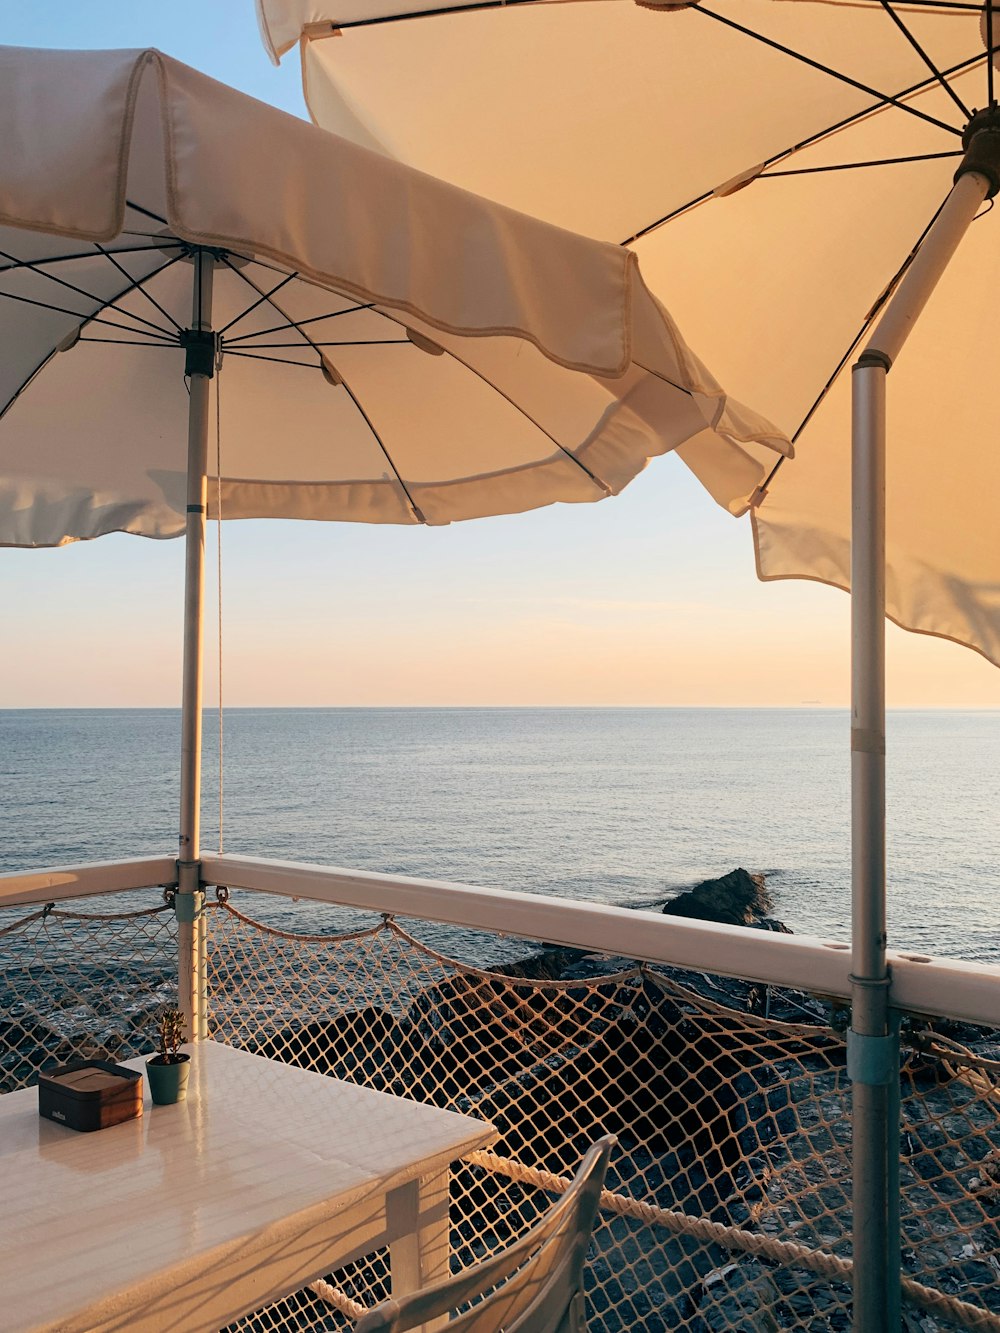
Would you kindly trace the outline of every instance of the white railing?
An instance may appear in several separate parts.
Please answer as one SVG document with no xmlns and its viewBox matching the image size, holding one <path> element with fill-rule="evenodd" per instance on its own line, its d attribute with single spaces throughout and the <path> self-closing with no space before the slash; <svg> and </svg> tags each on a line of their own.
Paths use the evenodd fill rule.
<svg viewBox="0 0 1000 1333">
<path fill-rule="evenodd" d="M 747 928 L 696 922 L 655 912 L 445 882 L 230 855 L 204 858 L 204 875 L 208 882 L 477 929 L 633 959 L 688 968 L 845 999 L 851 994 L 849 944 Z M 892 1003 L 901 1009 L 1000 1027 L 1000 967 L 891 951 Z"/>
<path fill-rule="evenodd" d="M 680 1300 L 675 1284 L 705 1277 L 698 1299 L 712 1309 L 713 1327 L 732 1328 L 721 1274 L 764 1284 L 765 1300 L 850 1316 L 850 1106 L 844 1039 L 817 1007 L 781 989 L 849 999 L 849 953 L 841 943 L 692 921 L 653 912 L 421 879 L 229 855 L 204 858 L 204 879 L 237 892 L 207 896 L 207 981 L 213 1038 L 403 1095 L 483 1115 L 500 1128 L 504 1150 L 467 1164 L 453 1214 L 455 1243 L 500 1244 L 513 1222 L 529 1225 L 540 1193 L 557 1192 L 584 1136 L 622 1134 L 615 1190 L 607 1196 L 591 1284 L 611 1313 L 596 1330 L 646 1326 L 618 1275 L 640 1251 L 650 1280 Z M 4 1086 L 27 1086 L 46 1064 L 101 1052 L 118 1059 L 147 1048 L 150 1018 L 176 991 L 178 924 L 159 894 L 119 895 L 176 884 L 174 861 L 165 856 L 0 875 L 0 909 L 11 1002 L 0 1037 Z M 907 1241 L 906 1302 L 965 1327 L 1000 1329 L 997 1282 L 977 1287 L 970 1274 L 996 1262 L 991 1163 L 1000 1155 L 999 1070 L 988 1035 L 918 1024 L 906 1028 L 900 1088 L 908 1148 L 901 1164 L 901 1204 Z M 1000 1028 L 1000 968 L 900 954 L 893 956 L 893 1001 L 900 1009 Z M 612 960 L 599 974 L 553 980 L 489 972 L 437 952 L 408 925 L 413 919 L 580 950 Z M 259 919 L 259 893 L 301 900 L 360 911 L 371 924 L 333 933 L 291 933 Z M 773 985 L 772 1008 L 750 1013 L 748 988 L 714 981 L 704 988 L 692 971 Z M 381 1299 L 377 1267 L 334 1292 L 352 1307 Z M 301 1327 L 294 1303 L 268 1327 Z M 663 1243 L 671 1235 L 684 1241 L 683 1265 Z M 765 1281 L 756 1265 L 758 1254 L 769 1260 Z"/>
<path fill-rule="evenodd" d="M 203 858 L 203 875 L 208 883 L 475 929 L 594 952 L 703 971 L 845 999 L 850 997 L 850 956 L 848 943 L 687 920 L 654 912 L 462 884 L 227 854 Z M 1000 967 L 890 951 L 893 1005 L 902 1010 L 1000 1027 Z M 0 906 L 35 904 L 176 883 L 176 864 L 170 857 L 116 861 L 0 875 Z"/>
<path fill-rule="evenodd" d="M 34 871 L 0 873 L 0 907 L 45 903 L 145 888 L 176 885 L 177 878 L 175 858 L 165 857 L 131 859 L 92 863 L 80 866 L 45 868 Z"/>
</svg>

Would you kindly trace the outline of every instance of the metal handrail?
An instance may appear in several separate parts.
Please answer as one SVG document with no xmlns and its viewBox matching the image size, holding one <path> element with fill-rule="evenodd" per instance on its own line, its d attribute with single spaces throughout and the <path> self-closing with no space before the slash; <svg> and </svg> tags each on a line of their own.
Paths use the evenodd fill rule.
<svg viewBox="0 0 1000 1333">
<path fill-rule="evenodd" d="M 0 874 L 0 907 L 36 904 L 145 888 L 175 886 L 177 881 L 176 859 L 170 856 L 127 859 Z"/>
<path fill-rule="evenodd" d="M 668 917 L 656 912 L 448 882 L 227 854 L 202 858 L 203 879 L 209 883 L 435 922 L 611 955 L 742 978 L 847 1000 L 850 994 L 850 956 L 848 943 Z M 897 1009 L 1000 1027 L 1000 968 L 977 963 L 890 951 L 891 1002 Z M 0 874 L 0 906 L 29 905 L 151 887 L 176 885 L 176 860 L 163 856 Z"/>
<path fill-rule="evenodd" d="M 849 943 L 726 925 L 698 922 L 654 912 L 462 884 L 226 854 L 202 859 L 206 882 L 477 929 L 515 937 L 703 971 L 845 999 L 851 995 Z M 889 951 L 892 980 L 891 1004 L 900 1009 L 1000 1027 L 1000 967 Z"/>
</svg>

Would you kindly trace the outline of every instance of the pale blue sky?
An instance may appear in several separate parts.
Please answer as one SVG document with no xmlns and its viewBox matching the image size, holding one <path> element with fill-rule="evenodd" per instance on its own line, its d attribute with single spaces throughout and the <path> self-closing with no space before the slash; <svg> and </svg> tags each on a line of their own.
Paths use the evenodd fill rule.
<svg viewBox="0 0 1000 1333">
<path fill-rule="evenodd" d="M 678 462 L 659 459 L 616 500 L 428 530 L 329 524 L 233 523 L 224 532 L 225 699 L 232 706 L 262 704 L 845 704 L 848 700 L 848 598 L 816 584 L 758 584 L 749 529 L 719 510 Z M 178 703 L 183 555 L 181 544 L 114 536 L 54 551 L 0 551 L 0 606 L 7 650 L 0 658 L 0 707 L 170 705 Z M 17 46 L 158 47 L 235 86 L 296 114 L 304 114 L 296 59 L 275 70 L 259 43 L 251 0 L 172 0 L 168 6 L 141 0 L 47 0 L 43 6 L 0 0 L 0 42 Z M 1000 673 L 967 650 L 889 629 L 890 704 L 1000 707 Z M 210 538 L 209 640 L 214 640 L 214 532 Z M 209 696 L 214 695 L 214 652 L 210 651 Z"/>
</svg>

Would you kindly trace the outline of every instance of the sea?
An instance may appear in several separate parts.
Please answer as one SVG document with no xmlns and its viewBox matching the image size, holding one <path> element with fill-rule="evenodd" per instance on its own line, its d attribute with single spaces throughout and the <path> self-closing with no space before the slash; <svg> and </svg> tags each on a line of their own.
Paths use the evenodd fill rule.
<svg viewBox="0 0 1000 1333">
<path fill-rule="evenodd" d="M 222 726 L 222 846 L 231 852 L 440 879 L 631 907 L 655 907 L 685 888 L 740 866 L 766 875 L 776 915 L 795 932 L 844 941 L 850 928 L 850 764 L 848 712 L 828 709 L 562 708 L 287 708 L 226 710 Z M 890 947 L 1000 964 L 1000 711 L 890 711 L 887 721 L 888 914 Z M 172 709 L 0 711 L 0 872 L 175 851 L 180 715 Z M 206 712 L 203 849 L 219 846 L 219 720 Z M 302 903 L 295 914 L 299 929 L 321 928 L 322 906 Z"/>
</svg>

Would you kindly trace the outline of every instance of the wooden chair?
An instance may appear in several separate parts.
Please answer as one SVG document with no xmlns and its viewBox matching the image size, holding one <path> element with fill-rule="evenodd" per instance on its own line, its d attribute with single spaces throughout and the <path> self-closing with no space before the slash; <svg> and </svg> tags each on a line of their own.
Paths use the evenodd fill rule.
<svg viewBox="0 0 1000 1333">
<path fill-rule="evenodd" d="M 387 1300 L 363 1316 L 355 1327 L 355 1333 L 401 1333 L 421 1326 L 446 1327 L 449 1333 L 586 1333 L 583 1287 L 583 1270 L 609 1158 L 617 1139 L 606 1135 L 589 1149 L 570 1187 L 526 1234 L 500 1253 L 448 1279 L 401 1298 Z M 484 1293 L 491 1293 L 471 1308 L 447 1321 L 448 1314 Z"/>
</svg>

